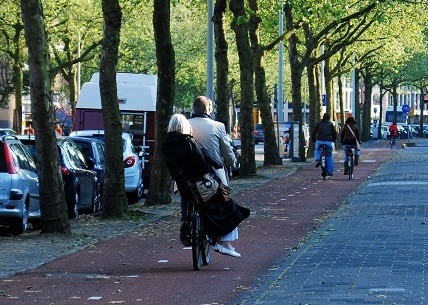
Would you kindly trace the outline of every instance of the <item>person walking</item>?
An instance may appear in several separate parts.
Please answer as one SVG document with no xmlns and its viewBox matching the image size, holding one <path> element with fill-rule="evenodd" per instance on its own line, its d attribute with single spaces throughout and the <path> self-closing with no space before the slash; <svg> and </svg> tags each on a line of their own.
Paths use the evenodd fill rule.
<svg viewBox="0 0 428 305">
<path fill-rule="evenodd" d="M 330 120 L 330 113 L 324 113 L 323 117 L 320 122 L 317 123 L 311 136 L 312 141 L 315 142 L 315 153 L 316 167 L 319 167 L 321 164 L 320 157 L 321 153 L 320 148 L 321 145 L 327 145 L 327 159 L 326 157 L 327 164 L 326 168 L 328 176 L 333 176 L 334 166 L 333 154 L 334 144 L 335 140 L 336 142 L 337 134 L 336 129 L 334 125 Z"/>
<path fill-rule="evenodd" d="M 210 152 L 217 159 L 223 163 L 223 167 L 215 170 L 216 177 L 219 177 L 224 185 L 228 186 L 229 182 L 226 167 L 232 167 L 236 161 L 236 156 L 231 145 L 230 138 L 226 132 L 224 124 L 211 118 L 213 107 L 211 99 L 205 96 L 199 96 L 195 98 L 193 105 L 193 114 L 189 120 L 192 127 L 193 136 L 200 146 Z M 215 251 L 220 252 L 226 251 L 230 249 L 234 249 L 230 243 L 238 238 L 238 230 L 236 227 L 235 230 L 224 236 L 222 236 L 220 242 L 216 244 Z"/>
<path fill-rule="evenodd" d="M 34 130 L 31 123 L 30 123 L 26 129 L 26 133 L 29 135 L 34 135 Z"/>
<path fill-rule="evenodd" d="M 351 116 L 346 119 L 345 124 L 341 132 L 341 142 L 343 146 L 344 150 L 344 174 L 347 175 L 348 173 L 348 165 L 347 158 L 349 149 L 353 146 L 355 147 L 355 156 L 354 163 L 357 167 L 359 163 L 360 150 L 358 147 L 361 143 L 359 131 L 356 122 L 355 118 Z"/>
<path fill-rule="evenodd" d="M 63 130 L 59 122 L 58 124 L 57 122 L 55 130 L 57 136 L 63 136 L 64 134 L 63 135 Z"/>
<path fill-rule="evenodd" d="M 201 150 L 197 142 L 192 136 L 192 128 L 188 120 L 181 114 L 174 114 L 171 118 L 168 127 L 168 132 L 165 141 L 162 146 L 165 161 L 173 179 L 177 182 L 178 189 L 182 198 L 182 223 L 180 230 L 180 239 L 185 246 L 190 246 L 190 242 L 184 234 L 190 234 L 182 231 L 186 229 L 183 222 L 186 223 L 187 209 L 188 202 L 194 200 L 194 196 L 191 190 L 183 181 L 183 176 L 189 183 L 194 184 L 202 180 L 213 171 L 212 164 L 208 162 Z M 249 216 L 249 210 L 232 202 L 225 203 L 222 198 L 218 194 L 201 206 L 201 215 L 204 220 L 204 228 L 216 238 L 217 242 L 214 248 L 220 253 L 234 257 L 242 257 L 231 245 L 229 242 L 237 238 L 237 225 Z M 229 244 L 223 244 L 228 237 Z"/>
</svg>

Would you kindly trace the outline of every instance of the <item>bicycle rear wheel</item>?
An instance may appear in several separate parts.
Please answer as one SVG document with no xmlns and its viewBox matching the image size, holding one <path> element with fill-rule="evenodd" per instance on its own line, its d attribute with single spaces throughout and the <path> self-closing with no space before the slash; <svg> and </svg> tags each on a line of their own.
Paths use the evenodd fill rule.
<svg viewBox="0 0 428 305">
<path fill-rule="evenodd" d="M 348 157 L 348 176 L 349 180 L 352 180 L 353 178 L 353 174 L 354 160 L 353 155 L 351 152 Z"/>
<path fill-rule="evenodd" d="M 201 226 L 199 213 L 195 212 L 192 216 L 192 219 L 190 224 L 191 232 L 191 237 L 192 255 L 193 267 L 195 271 L 199 271 L 203 264 L 202 257 L 202 255 L 203 249 L 201 248 L 200 237 L 200 230 Z"/>
<path fill-rule="evenodd" d="M 326 152 L 326 148 L 324 147 L 321 152 L 321 174 L 324 180 L 326 180 L 325 179 L 327 175 L 327 163 Z"/>
</svg>

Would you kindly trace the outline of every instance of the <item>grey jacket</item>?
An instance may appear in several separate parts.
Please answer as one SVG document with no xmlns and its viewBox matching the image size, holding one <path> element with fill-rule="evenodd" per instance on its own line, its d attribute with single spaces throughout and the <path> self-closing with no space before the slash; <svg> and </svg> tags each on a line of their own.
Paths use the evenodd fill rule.
<svg viewBox="0 0 428 305">
<path fill-rule="evenodd" d="M 192 126 L 193 136 L 197 143 L 211 152 L 220 159 L 224 162 L 224 164 L 228 167 L 232 166 L 235 162 L 236 158 L 231 146 L 230 139 L 225 130 L 224 124 L 220 122 L 214 120 L 207 115 L 197 115 L 188 120 Z"/>
</svg>

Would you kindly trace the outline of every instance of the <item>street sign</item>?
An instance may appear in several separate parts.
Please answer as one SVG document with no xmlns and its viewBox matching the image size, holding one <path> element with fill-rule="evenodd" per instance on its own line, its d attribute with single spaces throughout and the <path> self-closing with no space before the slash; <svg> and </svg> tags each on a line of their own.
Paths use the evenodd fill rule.
<svg viewBox="0 0 428 305">
<path fill-rule="evenodd" d="M 410 109 L 409 105 L 405 104 L 403 105 L 402 106 L 402 111 L 403 113 L 407 113 L 411 110 Z"/>
<path fill-rule="evenodd" d="M 322 97 L 322 106 L 326 106 L 327 104 L 327 98 L 326 94 L 323 94 Z"/>
</svg>

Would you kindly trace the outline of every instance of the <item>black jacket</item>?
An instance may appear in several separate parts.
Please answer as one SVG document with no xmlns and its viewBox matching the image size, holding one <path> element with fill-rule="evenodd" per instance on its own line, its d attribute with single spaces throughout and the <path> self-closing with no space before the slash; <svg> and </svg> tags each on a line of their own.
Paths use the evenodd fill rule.
<svg viewBox="0 0 428 305">
<path fill-rule="evenodd" d="M 359 132 L 358 128 L 356 124 L 345 124 L 344 128 L 342 129 L 341 136 L 341 143 L 344 145 L 354 145 L 358 144 L 356 142 L 357 140 L 361 144 Z M 352 129 L 353 133 L 350 130 L 348 126 Z"/>
<path fill-rule="evenodd" d="M 177 132 L 169 132 L 162 146 L 162 151 L 164 155 L 168 168 L 174 168 L 178 170 L 191 182 L 201 181 L 204 174 L 209 173 L 210 169 L 204 157 L 195 140 L 191 136 L 182 134 Z M 175 181 L 177 179 L 177 173 L 174 169 L 171 174 Z"/>
<path fill-rule="evenodd" d="M 337 133 L 334 124 L 330 121 L 321 120 L 321 121 L 317 123 L 311 137 L 312 141 L 320 140 L 321 141 L 328 141 L 335 142 L 337 137 Z"/>
<path fill-rule="evenodd" d="M 209 173 L 212 167 L 207 161 L 198 146 L 195 140 L 190 136 L 175 132 L 167 133 L 166 139 L 162 146 L 162 150 L 165 161 L 173 179 L 176 181 L 181 196 L 188 202 L 196 202 L 195 196 L 192 192 L 192 188 L 188 183 L 193 184 L 198 181 L 203 180 L 203 175 Z M 236 227 L 245 219 L 249 217 L 250 211 L 231 200 L 225 203 L 218 192 L 213 198 L 206 203 L 201 204 L 201 214 L 204 224 L 204 228 L 211 236 L 222 236 L 230 232 Z"/>
</svg>

